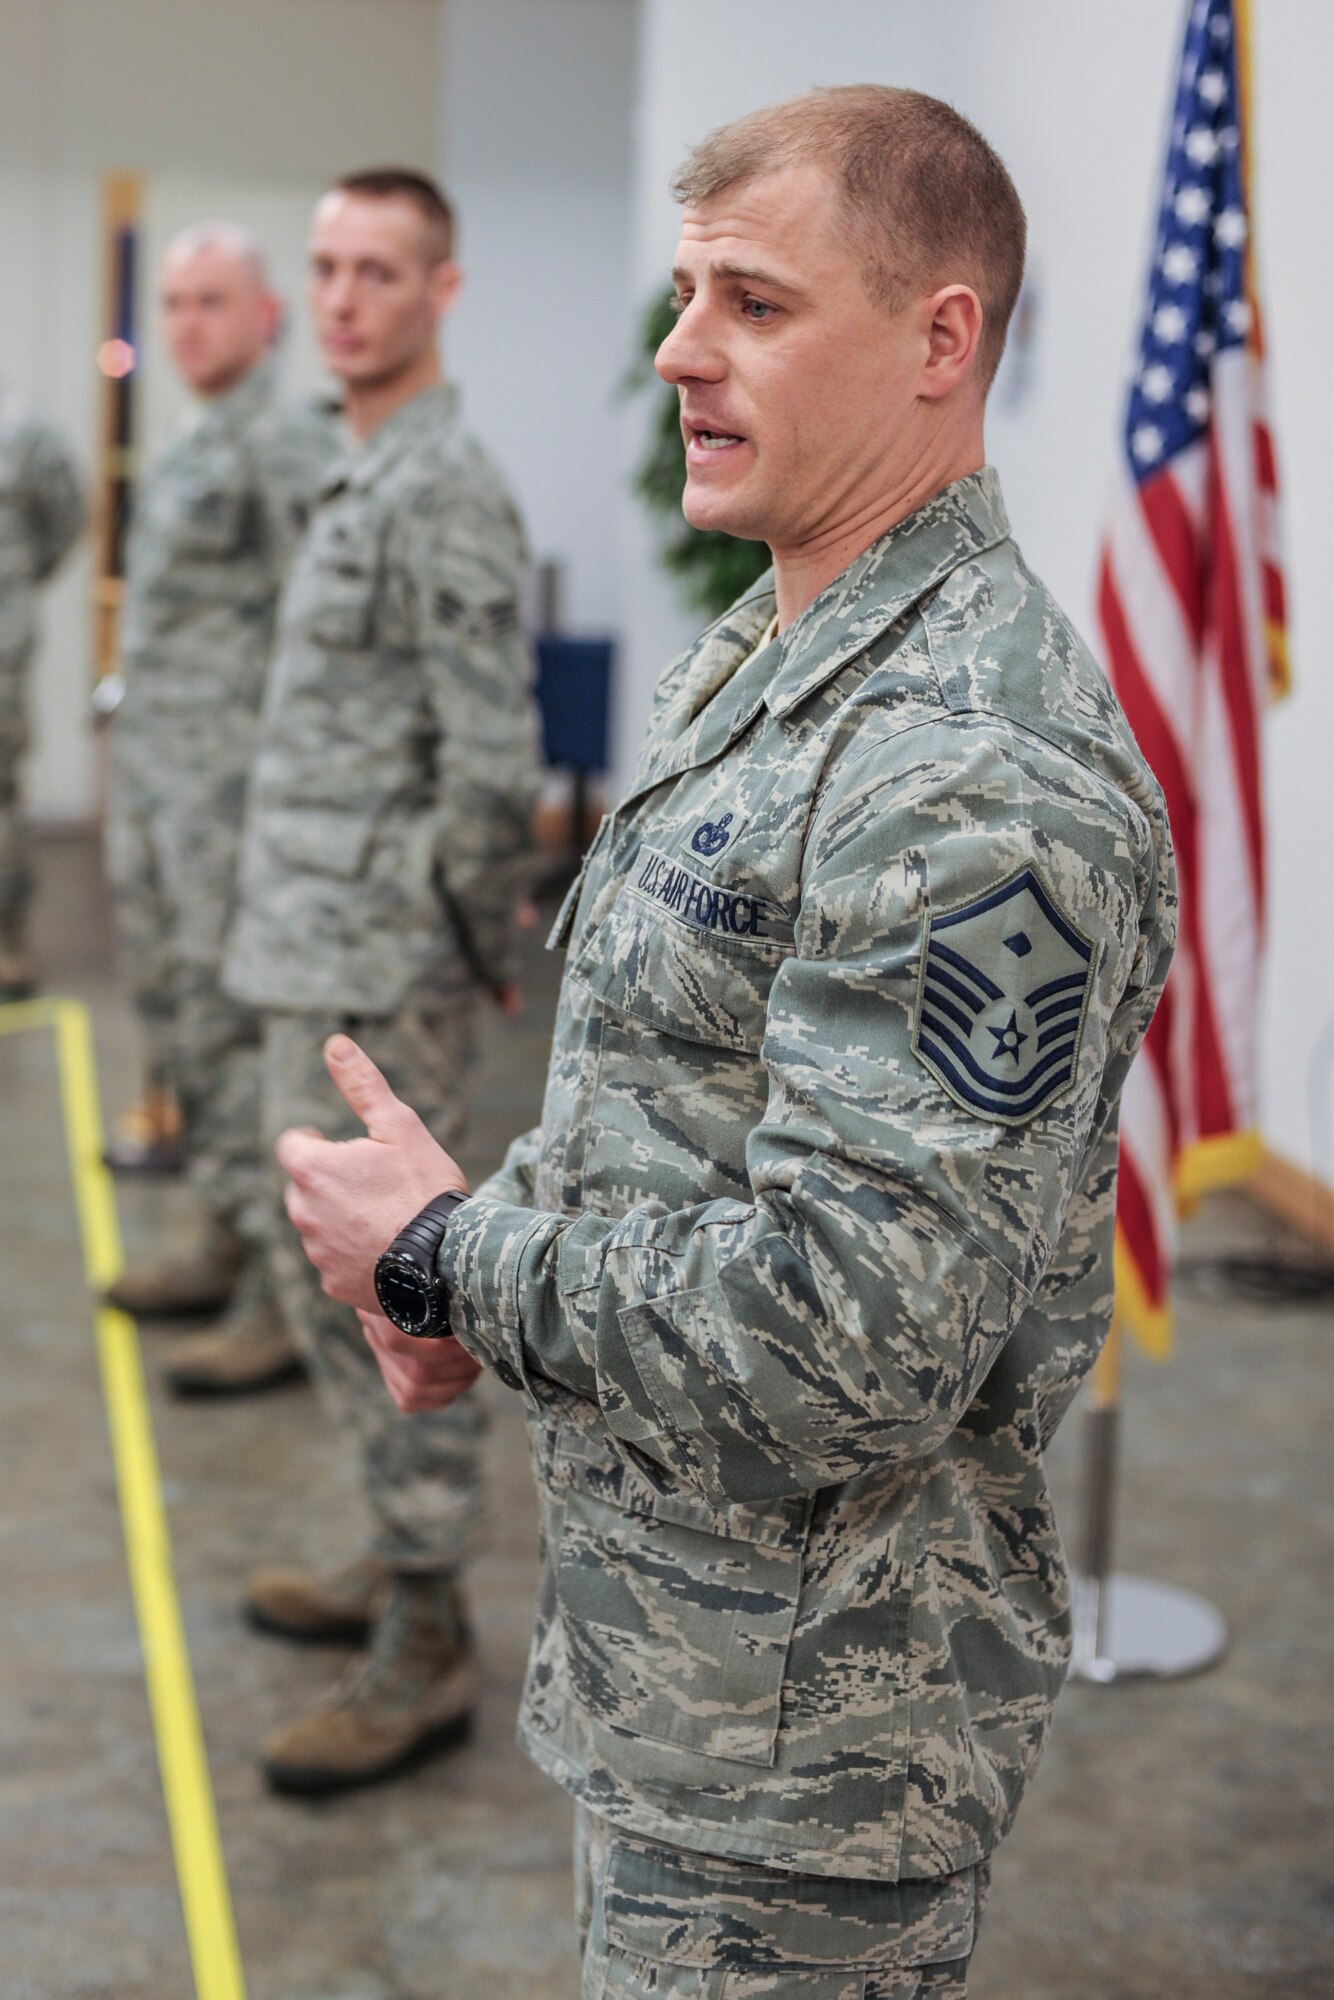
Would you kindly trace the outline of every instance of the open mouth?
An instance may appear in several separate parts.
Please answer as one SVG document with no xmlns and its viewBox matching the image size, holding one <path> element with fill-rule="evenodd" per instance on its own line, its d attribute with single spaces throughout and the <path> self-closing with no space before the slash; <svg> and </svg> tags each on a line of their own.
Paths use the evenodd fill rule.
<svg viewBox="0 0 1334 2000">
<path fill-rule="evenodd" d="M 688 459 L 704 454 L 718 454 L 742 445 L 747 441 L 743 435 L 720 428 L 687 420 L 684 426 Z"/>
</svg>

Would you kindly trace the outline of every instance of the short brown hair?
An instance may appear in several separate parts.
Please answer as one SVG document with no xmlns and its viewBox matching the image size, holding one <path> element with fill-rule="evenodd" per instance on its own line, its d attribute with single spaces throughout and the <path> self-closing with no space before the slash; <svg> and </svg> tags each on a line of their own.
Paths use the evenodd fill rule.
<svg viewBox="0 0 1334 2000">
<path fill-rule="evenodd" d="M 446 194 L 433 179 L 415 170 L 397 167 L 386 167 L 358 171 L 339 177 L 332 190 L 373 199 L 399 198 L 408 201 L 423 218 L 428 230 L 428 261 L 433 264 L 449 260 L 454 255 L 456 226 L 454 210 Z"/>
<path fill-rule="evenodd" d="M 939 284 L 964 281 L 977 292 L 985 313 L 980 355 L 986 383 L 994 376 L 1023 274 L 1026 239 L 1025 211 L 1003 162 L 974 126 L 948 104 L 917 91 L 867 84 L 821 88 L 744 116 L 710 134 L 693 150 L 674 178 L 672 193 L 681 203 L 698 203 L 733 186 L 797 163 L 829 169 L 838 187 L 843 224 L 851 240 L 866 252 L 865 280 L 871 298 L 893 311 Z"/>
</svg>

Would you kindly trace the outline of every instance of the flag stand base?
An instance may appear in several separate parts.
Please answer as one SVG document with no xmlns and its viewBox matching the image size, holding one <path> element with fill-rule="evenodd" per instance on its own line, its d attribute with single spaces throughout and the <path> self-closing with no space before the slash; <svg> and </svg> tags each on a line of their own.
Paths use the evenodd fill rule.
<svg viewBox="0 0 1334 2000">
<path fill-rule="evenodd" d="M 1174 1679 L 1202 1671 L 1220 1660 L 1228 1645 L 1228 1629 L 1219 1611 L 1195 1593 L 1113 1570 L 1112 1553 L 1119 1446 L 1121 1329 L 1115 1322 L 1093 1372 L 1086 1424 L 1087 1449 L 1083 1562 L 1073 1581 L 1073 1648 L 1067 1678 L 1102 1685 L 1135 1678 Z"/>
<path fill-rule="evenodd" d="M 1170 1679 L 1200 1672 L 1218 1662 L 1228 1647 L 1228 1630 L 1222 1615 L 1198 1594 L 1139 1577 L 1116 1573 L 1106 1578 L 1079 1577 L 1074 1580 L 1074 1644 L 1068 1678 L 1101 1685 L 1137 1678 Z"/>
</svg>

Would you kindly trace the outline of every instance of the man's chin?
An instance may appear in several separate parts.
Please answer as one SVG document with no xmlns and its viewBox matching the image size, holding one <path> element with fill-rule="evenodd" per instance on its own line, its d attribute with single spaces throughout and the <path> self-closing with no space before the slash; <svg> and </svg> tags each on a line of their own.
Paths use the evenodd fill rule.
<svg viewBox="0 0 1334 2000">
<path fill-rule="evenodd" d="M 692 491 L 688 482 L 682 500 L 682 512 L 688 525 L 700 532 L 725 534 L 740 539 L 763 539 L 763 532 L 751 522 L 748 511 L 738 497 L 710 491 Z"/>
</svg>

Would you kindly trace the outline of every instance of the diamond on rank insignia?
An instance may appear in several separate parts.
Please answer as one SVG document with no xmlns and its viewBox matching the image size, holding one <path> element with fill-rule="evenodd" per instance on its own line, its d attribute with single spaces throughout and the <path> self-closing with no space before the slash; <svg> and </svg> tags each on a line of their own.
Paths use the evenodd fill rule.
<svg viewBox="0 0 1334 2000">
<path fill-rule="evenodd" d="M 963 907 L 932 918 L 919 982 L 913 1036 L 914 1053 L 958 1105 L 981 1118 L 1005 1124 L 1026 1124 L 1072 1087 L 1094 968 L 1093 946 L 1061 910 L 1034 870 L 1029 867 Z"/>
</svg>

